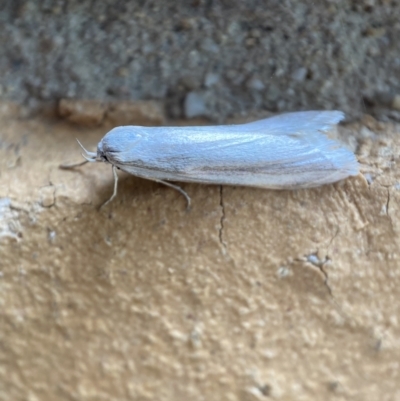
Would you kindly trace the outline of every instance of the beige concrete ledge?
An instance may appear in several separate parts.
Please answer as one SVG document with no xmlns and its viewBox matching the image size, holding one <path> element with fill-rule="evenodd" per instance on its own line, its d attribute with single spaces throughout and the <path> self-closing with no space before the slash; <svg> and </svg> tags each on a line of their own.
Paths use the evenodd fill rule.
<svg viewBox="0 0 400 401">
<path fill-rule="evenodd" d="M 0 333 L 0 399 L 17 400 L 267 400 L 397 400 L 400 396 L 400 295 L 400 166 L 400 126 L 376 123 L 372 118 L 340 128 L 340 134 L 357 153 L 364 172 L 357 177 L 313 190 L 283 191 L 182 184 L 193 200 L 191 211 L 185 211 L 185 199 L 175 191 L 152 182 L 121 174 L 118 198 L 100 212 L 97 207 L 111 195 L 113 183 L 110 165 L 92 164 L 70 172 L 58 169 L 59 163 L 81 161 L 76 137 L 92 151 L 108 128 L 81 128 L 58 120 L 20 119 L 9 110 L 1 116 L 0 157 L 0 273 L 1 328 Z"/>
</svg>

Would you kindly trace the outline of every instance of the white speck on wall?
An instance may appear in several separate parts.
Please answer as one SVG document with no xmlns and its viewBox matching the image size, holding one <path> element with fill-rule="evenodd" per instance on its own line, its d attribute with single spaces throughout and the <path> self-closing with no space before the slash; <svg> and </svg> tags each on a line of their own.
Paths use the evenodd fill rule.
<svg viewBox="0 0 400 401">
<path fill-rule="evenodd" d="M 186 97 L 184 101 L 184 113 L 186 118 L 191 118 L 195 117 L 204 116 L 206 113 L 206 108 L 203 96 L 200 94 L 195 92 L 191 92 L 186 95 Z"/>
</svg>

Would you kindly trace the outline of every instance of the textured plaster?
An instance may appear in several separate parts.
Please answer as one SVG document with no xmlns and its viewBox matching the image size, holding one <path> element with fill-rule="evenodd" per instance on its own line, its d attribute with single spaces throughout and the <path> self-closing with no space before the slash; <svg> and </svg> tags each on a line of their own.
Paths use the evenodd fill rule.
<svg viewBox="0 0 400 401">
<path fill-rule="evenodd" d="M 10 105 L 2 106 L 0 154 L 0 196 L 5 199 L 0 206 L 0 400 L 270 400 L 399 400 L 400 329 L 399 324 L 400 250 L 400 170 L 397 162 L 400 151 L 400 126 L 378 123 L 371 118 L 341 128 L 339 133 L 357 153 L 364 173 L 343 182 L 311 190 L 275 191 L 235 187 L 181 184 L 192 198 L 192 210 L 186 211 L 185 199 L 177 192 L 156 183 L 121 174 L 118 197 L 101 211 L 98 207 L 112 194 L 112 169 L 104 164 L 87 165 L 72 171 L 59 170 L 59 163 L 80 161 L 76 137 L 91 151 L 109 127 L 81 128 L 59 120 L 20 118 Z"/>
</svg>

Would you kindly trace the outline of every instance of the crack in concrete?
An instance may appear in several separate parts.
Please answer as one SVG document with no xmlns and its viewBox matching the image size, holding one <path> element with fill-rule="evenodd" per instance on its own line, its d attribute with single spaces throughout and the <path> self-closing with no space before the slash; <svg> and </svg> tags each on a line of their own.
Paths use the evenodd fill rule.
<svg viewBox="0 0 400 401">
<path fill-rule="evenodd" d="M 393 234 L 394 235 L 395 235 L 394 230 L 392 218 L 391 218 L 389 210 L 390 206 L 391 197 L 390 193 L 390 189 L 388 186 L 387 191 L 387 199 L 385 209 L 386 207 L 386 216 L 388 217 L 390 228 Z"/>
<path fill-rule="evenodd" d="M 347 320 L 351 320 L 351 317 L 349 317 L 338 302 L 333 293 L 333 291 L 329 283 L 329 277 L 328 272 L 324 269 L 325 264 L 332 260 L 327 256 L 322 260 L 317 257 L 317 252 L 305 256 L 307 262 L 312 265 L 319 269 L 324 277 L 324 285 L 328 292 L 330 298 L 339 313 L 343 319 Z M 336 233 L 334 237 L 337 235 Z M 304 262 L 304 258 L 302 261 Z"/>
<path fill-rule="evenodd" d="M 334 300 L 335 298 L 332 289 L 329 284 L 329 277 L 328 273 L 324 268 L 324 266 L 327 262 L 331 260 L 329 256 L 325 256 L 325 260 L 318 266 L 317 266 L 320 270 L 324 277 L 325 278 L 324 283 L 327 288 L 330 295 Z M 328 247 L 327 245 L 327 249 L 328 251 L 333 242 L 338 235 L 340 231 L 340 227 L 338 226 L 336 231 L 329 242 Z"/>
<path fill-rule="evenodd" d="M 329 294 L 333 299 L 334 297 L 332 289 L 329 284 L 329 277 L 327 272 L 324 268 L 325 264 L 330 261 L 329 257 L 327 256 L 322 260 L 318 258 L 317 253 L 314 253 L 307 256 L 306 257 L 307 262 L 318 268 L 320 270 L 324 277 L 324 284 L 327 288 Z M 333 237 L 334 238 L 337 234 Z"/>
<path fill-rule="evenodd" d="M 332 260 L 327 256 L 323 259 L 319 259 L 318 255 L 318 251 L 309 255 L 305 255 L 306 261 L 320 270 L 320 271 L 324 277 L 324 284 L 333 303 L 336 307 L 341 316 L 346 320 L 352 320 L 350 316 L 349 317 L 338 302 L 334 295 L 332 288 L 329 283 L 329 276 L 327 272 L 324 267 L 327 263 Z M 339 233 L 339 228 L 334 235 L 329 245 L 330 246 L 333 241 Z"/>
<path fill-rule="evenodd" d="M 324 285 L 327 287 L 329 295 L 334 299 L 335 299 L 334 295 L 333 294 L 332 289 L 329 284 L 328 279 L 329 281 L 329 277 L 328 274 L 324 268 L 324 266 L 325 262 L 320 266 L 318 267 L 319 269 L 322 273 L 325 279 L 324 281 Z"/>
<path fill-rule="evenodd" d="M 219 236 L 219 240 L 220 242 L 226 250 L 226 243 L 224 242 L 223 235 L 224 226 L 225 214 L 225 209 L 223 199 L 223 187 L 221 184 L 220 189 L 220 198 L 221 216 L 220 221 Z"/>
<path fill-rule="evenodd" d="M 327 249 L 328 251 L 331 246 L 333 242 L 338 235 L 340 231 L 340 227 L 338 225 L 335 233 L 336 234 L 334 234 L 329 242 L 328 247 L 327 245 Z"/>
</svg>

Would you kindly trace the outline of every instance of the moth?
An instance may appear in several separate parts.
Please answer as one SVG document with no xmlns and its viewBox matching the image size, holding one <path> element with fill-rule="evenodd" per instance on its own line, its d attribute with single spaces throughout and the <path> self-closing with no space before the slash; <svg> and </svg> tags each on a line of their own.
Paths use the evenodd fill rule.
<svg viewBox="0 0 400 401">
<path fill-rule="evenodd" d="M 74 165 L 62 165 L 61 168 L 70 168 L 90 162 L 103 162 L 111 164 L 114 177 L 114 192 L 106 204 L 116 197 L 118 179 L 117 168 L 139 177 L 155 181 L 173 188 L 183 194 L 190 206 L 190 198 L 184 190 L 170 181 L 243 186 L 277 189 L 291 189 L 310 188 L 332 183 L 358 174 L 359 168 L 355 155 L 339 143 L 327 137 L 326 133 L 345 117 L 341 111 L 307 111 L 287 113 L 245 124 L 208 126 L 162 127 L 126 126 L 116 127 L 107 133 L 98 144 L 96 152 L 89 152 L 78 142 L 84 151 L 84 162 Z"/>
</svg>

